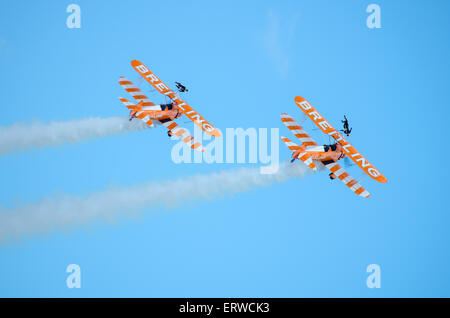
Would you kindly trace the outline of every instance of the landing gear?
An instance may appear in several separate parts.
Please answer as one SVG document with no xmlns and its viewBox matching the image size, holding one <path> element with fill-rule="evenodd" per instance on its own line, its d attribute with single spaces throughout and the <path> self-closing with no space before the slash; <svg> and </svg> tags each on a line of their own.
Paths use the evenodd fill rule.
<svg viewBox="0 0 450 318">
<path fill-rule="evenodd" d="M 172 137 L 173 135 L 173 134 L 169 129 L 168 133 L 167 131 L 168 137 Z"/>
<path fill-rule="evenodd" d="M 334 180 L 336 177 L 337 176 L 333 174 L 335 173 L 330 173 L 329 176 L 331 180 Z"/>
</svg>

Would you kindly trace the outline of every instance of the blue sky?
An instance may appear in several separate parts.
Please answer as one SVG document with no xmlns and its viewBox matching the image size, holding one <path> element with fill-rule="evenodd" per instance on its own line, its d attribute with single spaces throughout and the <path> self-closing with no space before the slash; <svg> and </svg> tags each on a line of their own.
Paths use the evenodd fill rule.
<svg viewBox="0 0 450 318">
<path fill-rule="evenodd" d="M 447 181 L 446 160 L 449 155 L 447 139 L 449 53 L 447 12 L 450 8 L 448 1 L 309 1 L 223 1 L 132 1 L 76 1 L 81 8 L 81 29 L 66 28 L 66 8 L 72 1 L 17 1 L 0 3 L 0 60 L 2 101 L 0 127 L 22 122 L 65 120 L 128 115 L 116 97 L 126 96 L 116 81 L 121 74 L 135 81 L 139 78 L 129 63 L 134 58 L 146 63 L 166 84 L 180 81 L 190 88 L 188 101 L 197 111 L 222 130 L 228 127 L 279 127 L 282 135 L 291 136 L 278 117 L 283 112 L 302 118 L 293 96 L 305 96 L 335 127 L 346 113 L 354 130 L 349 141 L 387 177 L 388 184 L 379 184 L 367 177 L 361 181 L 373 196 L 369 199 L 358 198 L 341 183 L 330 182 L 325 172 L 221 199 L 190 202 L 172 209 L 143 209 L 139 215 L 112 222 L 95 221 L 83 227 L 52 232 L 0 246 L 0 297 L 449 297 L 448 208 L 445 200 Z M 174 164 L 169 154 L 173 145 L 162 128 L 61 146 L 0 156 L 0 205 L 6 209 L 64 194 L 85 195 L 111 187 L 174 179 L 233 168 L 235 164 Z M 65 268 L 71 263 L 81 265 L 82 289 L 67 289 Z M 381 8 L 382 29 L 366 28 L 366 6 L 376 2 Z M 371 263 L 381 265 L 381 289 L 366 288 L 366 267 Z M 291 153 L 280 144 L 280 157 L 287 160 Z M 352 167 L 351 174 L 358 178 L 361 172 Z M 310 134 L 323 141 L 317 131 Z"/>
</svg>

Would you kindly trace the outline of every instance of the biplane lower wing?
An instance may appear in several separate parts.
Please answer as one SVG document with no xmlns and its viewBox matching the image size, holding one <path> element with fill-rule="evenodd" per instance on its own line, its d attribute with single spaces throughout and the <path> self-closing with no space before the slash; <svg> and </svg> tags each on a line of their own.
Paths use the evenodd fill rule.
<svg viewBox="0 0 450 318">
<path fill-rule="evenodd" d="M 387 181 L 386 177 L 382 175 L 380 171 L 378 170 L 363 156 L 320 114 L 307 100 L 300 96 L 295 96 L 295 102 L 300 109 L 327 135 L 331 136 L 341 145 L 345 152 L 348 157 L 352 160 L 367 174 L 373 179 L 377 181 L 382 183 L 386 183 Z"/>
<path fill-rule="evenodd" d="M 200 142 L 196 142 L 192 136 L 191 136 L 187 130 L 181 127 L 175 122 L 173 120 L 167 119 L 159 120 L 159 122 L 167 128 L 174 135 L 178 137 L 184 142 L 191 148 L 198 151 L 204 152 L 206 150 L 205 149 Z"/>
<path fill-rule="evenodd" d="M 342 168 L 341 168 L 339 164 L 335 162 L 331 162 L 333 163 L 324 164 L 326 168 L 328 168 L 334 176 L 338 178 L 357 195 L 367 198 L 371 196 L 367 190 L 366 190 L 353 178 Z"/>
<path fill-rule="evenodd" d="M 294 118 L 289 115 L 285 113 L 281 113 L 281 120 L 283 123 L 305 146 L 313 146 L 318 145 L 295 120 Z"/>
<path fill-rule="evenodd" d="M 131 63 L 134 69 L 149 83 L 159 92 L 164 95 L 169 97 L 180 109 L 183 113 L 204 131 L 209 134 L 216 137 L 221 137 L 221 132 L 217 129 L 199 114 L 176 94 L 165 84 L 151 71 L 142 63 L 134 59 Z"/>
</svg>

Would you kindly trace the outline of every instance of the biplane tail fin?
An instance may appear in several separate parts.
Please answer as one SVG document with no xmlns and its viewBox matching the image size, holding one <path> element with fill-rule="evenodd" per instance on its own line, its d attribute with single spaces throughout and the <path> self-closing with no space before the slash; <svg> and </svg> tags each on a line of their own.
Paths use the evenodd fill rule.
<svg viewBox="0 0 450 318">
<path fill-rule="evenodd" d="M 310 168 L 314 171 L 316 171 L 317 167 L 308 153 L 304 151 L 303 152 L 304 148 L 305 147 L 299 146 L 290 140 L 289 138 L 282 136 L 281 138 L 282 140 L 291 151 L 294 151 L 293 160 L 297 159 L 297 158 L 301 160 Z"/>
<path fill-rule="evenodd" d="M 153 121 L 151 119 L 143 110 L 142 112 L 142 106 L 145 102 L 141 100 L 137 105 L 133 104 L 126 99 L 119 96 L 119 100 L 129 109 L 130 109 L 130 120 L 135 117 L 140 119 L 145 122 L 145 123 L 151 127 L 154 127 Z"/>
</svg>

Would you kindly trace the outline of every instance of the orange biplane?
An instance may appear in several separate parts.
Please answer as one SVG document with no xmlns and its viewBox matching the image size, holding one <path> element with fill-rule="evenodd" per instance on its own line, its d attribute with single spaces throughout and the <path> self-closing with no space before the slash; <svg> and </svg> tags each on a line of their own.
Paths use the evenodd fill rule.
<svg viewBox="0 0 450 318">
<path fill-rule="evenodd" d="M 296 144 L 286 137 L 280 137 L 288 148 L 293 151 L 292 157 L 292 161 L 297 159 L 301 160 L 313 170 L 318 170 L 314 162 L 319 160 L 330 172 L 329 176 L 332 179 L 338 178 L 354 192 L 363 197 L 368 197 L 371 195 L 336 162 L 346 157 L 354 161 L 362 170 L 375 180 L 382 183 L 386 183 L 387 179 L 364 157 L 334 128 L 315 109 L 307 100 L 297 95 L 294 100 L 297 105 L 325 134 L 334 138 L 336 142 L 335 144 L 321 146 L 316 143 L 292 117 L 285 113 L 281 114 L 281 120 L 294 134 L 302 143 L 300 146 Z"/>
<path fill-rule="evenodd" d="M 195 142 L 193 137 L 184 129 L 180 127 L 174 120 L 180 117 L 184 114 L 196 124 L 204 131 L 209 134 L 216 137 L 220 137 L 221 133 L 185 102 L 165 84 L 143 64 L 135 59 L 131 63 L 134 69 L 159 92 L 170 99 L 171 103 L 156 105 L 137 87 L 130 81 L 124 77 L 119 77 L 119 84 L 139 103 L 136 105 L 121 97 L 119 99 L 130 111 L 130 121 L 134 118 L 139 118 L 151 127 L 154 127 L 153 120 L 159 121 L 164 126 L 169 129 L 168 134 L 170 136 L 174 135 L 180 138 L 193 149 L 204 152 L 205 150 L 200 142 Z"/>
</svg>

